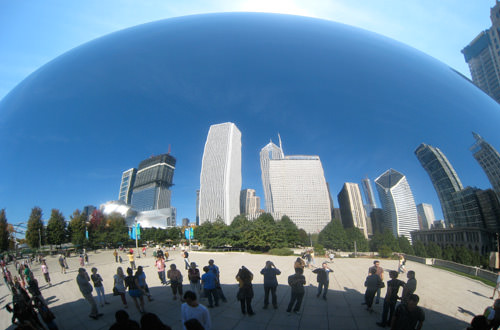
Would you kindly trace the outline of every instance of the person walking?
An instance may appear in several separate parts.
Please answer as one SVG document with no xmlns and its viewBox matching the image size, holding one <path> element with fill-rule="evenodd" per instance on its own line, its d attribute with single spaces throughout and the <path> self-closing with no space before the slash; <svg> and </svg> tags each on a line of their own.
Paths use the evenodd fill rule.
<svg viewBox="0 0 500 330">
<path fill-rule="evenodd" d="M 239 289 L 237 295 L 237 299 L 240 301 L 242 314 L 248 313 L 249 317 L 255 315 L 255 314 L 251 306 L 251 302 L 254 295 L 253 290 L 252 282 L 253 278 L 253 274 L 243 265 L 239 270 L 236 276 L 236 279 L 239 283 Z"/>
<path fill-rule="evenodd" d="M 113 292 L 119 295 L 120 295 L 124 308 L 128 308 L 128 306 L 127 301 L 125 296 L 126 288 L 124 282 L 125 276 L 122 267 L 118 267 L 116 273 L 113 278 L 114 280 Z"/>
<path fill-rule="evenodd" d="M 201 289 L 200 281 L 201 279 L 200 272 L 195 262 L 191 262 L 190 267 L 188 271 L 188 278 L 190 282 L 190 289 L 198 295 L 200 295 Z"/>
<path fill-rule="evenodd" d="M 133 277 L 133 271 L 131 267 L 127 268 L 127 275 L 124 280 L 126 288 L 128 288 L 129 292 L 129 296 L 133 299 L 135 305 L 141 314 L 145 314 L 144 305 L 144 301 L 143 297 L 144 293 L 142 289 L 140 289 L 139 284 L 137 279 L 134 275 Z M 140 306 L 138 300 L 138 298 L 140 302 Z"/>
<path fill-rule="evenodd" d="M 304 286 L 306 282 L 303 272 L 304 272 L 303 268 L 295 268 L 295 274 L 288 276 L 288 283 L 291 288 L 291 295 L 289 303 L 286 311 L 289 316 L 293 308 L 294 314 L 299 314 L 300 309 L 304 294 L 305 294 Z"/>
<path fill-rule="evenodd" d="M 89 257 L 87 253 L 85 251 L 84 255 L 85 265 L 89 265 Z"/>
<path fill-rule="evenodd" d="M 204 294 L 208 299 L 209 304 L 208 308 L 212 308 L 215 307 L 213 303 L 215 299 L 215 306 L 219 306 L 219 298 L 218 293 L 216 289 L 216 277 L 214 273 L 210 270 L 209 266 L 205 266 L 203 269 L 204 273 L 201 278 L 201 284 L 204 290 Z"/>
<path fill-rule="evenodd" d="M 405 263 L 406 265 L 406 260 L 403 254 L 400 254 L 399 257 L 398 269 L 398 273 L 404 273 L 406 272 Z"/>
<path fill-rule="evenodd" d="M 366 279 L 364 284 L 366 288 L 365 294 L 364 299 L 365 297 L 365 303 L 367 306 L 367 310 L 371 312 L 373 311 L 372 306 L 375 294 L 380 289 L 382 282 L 380 278 L 376 273 L 376 269 L 372 267 L 371 269 L 370 267 L 370 274 Z"/>
<path fill-rule="evenodd" d="M 317 274 L 318 289 L 316 297 L 320 296 L 323 289 L 323 300 L 327 300 L 326 296 L 328 291 L 329 283 L 329 273 L 334 271 L 332 269 L 328 267 L 327 263 L 326 261 L 322 263 L 322 267 L 314 269 L 312 272 Z"/>
<path fill-rule="evenodd" d="M 87 300 L 91 307 L 91 311 L 89 315 L 92 319 L 97 319 L 104 314 L 98 312 L 97 306 L 92 294 L 93 289 L 90 283 L 90 279 L 87 272 L 84 268 L 79 268 L 78 273 L 76 280 L 79 288 L 84 298 Z"/>
<path fill-rule="evenodd" d="M 61 268 L 61 272 L 62 274 L 66 274 L 66 267 L 64 259 L 64 257 L 61 253 L 58 260 L 58 261 Z"/>
<path fill-rule="evenodd" d="M 130 250 L 128 254 L 129 264 L 130 262 L 130 268 L 133 268 L 131 269 L 136 270 L 135 260 L 134 257 L 133 250 Z"/>
<path fill-rule="evenodd" d="M 265 293 L 263 309 L 267 309 L 269 302 L 269 293 L 271 293 L 272 298 L 272 302 L 274 309 L 277 309 L 277 299 L 276 290 L 278 286 L 277 275 L 281 275 L 281 271 L 275 267 L 274 263 L 270 261 L 266 261 L 266 265 L 260 272 L 264 277 L 264 293 Z"/>
<path fill-rule="evenodd" d="M 375 272 L 378 277 L 379 275 L 379 277 L 382 282 L 382 286 L 379 287 L 376 292 L 376 299 L 375 303 L 378 304 L 379 304 L 380 297 L 381 293 L 381 288 L 385 286 L 383 284 L 384 276 L 383 278 L 384 272 L 384 271 L 380 264 L 379 260 L 375 260 L 373 263 L 373 266 L 369 268 L 369 276 L 371 273 L 371 269 L 375 269 Z"/>
<path fill-rule="evenodd" d="M 387 283 L 387 290 L 386 295 L 384 301 L 382 317 L 381 322 L 377 322 L 376 324 L 381 327 L 389 326 L 391 320 L 393 316 L 398 297 L 398 292 L 400 287 L 404 287 L 405 283 L 397 278 L 399 273 L 395 271 L 390 271 L 389 275 L 391 279 Z"/>
<path fill-rule="evenodd" d="M 48 267 L 45 260 L 42 261 L 41 270 L 43 275 L 46 282 L 49 286 L 52 286 L 49 273 Z"/>
<path fill-rule="evenodd" d="M 116 249 L 115 249 L 113 253 L 113 255 L 115 259 L 115 263 L 118 263 L 118 253 Z"/>
<path fill-rule="evenodd" d="M 491 295 L 490 299 L 494 299 L 495 293 L 498 292 L 498 298 L 500 298 L 500 290 L 499 292 L 500 286 L 500 271 L 498 271 L 497 273 L 498 277 L 497 275 L 496 285 L 493 292 L 492 297 Z"/>
<path fill-rule="evenodd" d="M 183 255 L 185 266 L 185 270 L 189 270 L 190 267 L 189 254 L 187 250 L 185 250 L 183 251 Z"/>
<path fill-rule="evenodd" d="M 135 276 L 138 281 L 139 287 L 145 293 L 147 297 L 149 302 L 153 301 L 153 299 L 150 293 L 149 288 L 146 282 L 146 276 L 143 270 L 143 268 L 142 266 L 138 266 L 137 269 Z"/>
<path fill-rule="evenodd" d="M 175 264 L 171 264 L 170 266 L 170 270 L 168 270 L 167 274 L 167 278 L 170 280 L 172 292 L 173 292 L 173 300 L 177 300 L 177 293 L 179 293 L 179 297 L 181 301 L 182 299 L 183 292 L 182 287 L 182 276 L 181 272 L 177 269 Z"/>
<path fill-rule="evenodd" d="M 104 304 L 108 304 L 110 303 L 106 301 L 105 296 L 104 288 L 102 283 L 103 281 L 102 277 L 97 273 L 97 269 L 98 268 L 94 267 L 91 270 L 92 274 L 91 275 L 91 279 L 94 285 L 94 287 L 96 291 L 97 296 L 100 307 L 104 307 Z"/>
<path fill-rule="evenodd" d="M 211 330 L 211 320 L 210 315 L 207 308 L 203 305 L 198 303 L 196 293 L 192 291 L 187 291 L 184 295 L 184 301 L 186 302 L 181 305 L 181 317 L 183 328 L 184 330 L 189 329 L 185 326 L 187 322 L 193 322 L 190 320 L 197 320 L 200 324 L 204 330 Z"/>
<path fill-rule="evenodd" d="M 214 260 L 210 258 L 209 263 L 209 269 L 215 274 L 216 280 L 216 288 L 218 297 L 224 302 L 227 302 L 227 300 L 223 292 L 222 288 L 220 284 L 220 272 L 219 267 L 214 264 Z"/>
<path fill-rule="evenodd" d="M 84 261 L 84 259 L 83 254 L 80 254 L 79 259 L 80 266 L 83 267 L 85 266 Z"/>
<path fill-rule="evenodd" d="M 165 285 L 166 283 L 165 271 L 165 267 L 166 267 L 164 259 L 162 257 L 158 256 L 155 263 L 156 269 L 157 267 L 158 276 L 161 282 L 161 284 Z"/>
</svg>

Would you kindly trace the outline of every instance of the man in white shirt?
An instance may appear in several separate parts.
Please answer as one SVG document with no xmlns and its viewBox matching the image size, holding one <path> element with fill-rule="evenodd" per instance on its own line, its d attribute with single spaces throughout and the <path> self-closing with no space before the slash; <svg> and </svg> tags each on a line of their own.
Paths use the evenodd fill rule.
<svg viewBox="0 0 500 330">
<path fill-rule="evenodd" d="M 181 318 L 184 330 L 186 330 L 185 323 L 194 323 L 198 322 L 206 330 L 211 330 L 211 321 L 209 312 L 207 308 L 203 305 L 197 302 L 197 298 L 195 293 L 191 291 L 187 291 L 184 295 L 184 301 L 186 302 L 181 305 Z"/>
</svg>

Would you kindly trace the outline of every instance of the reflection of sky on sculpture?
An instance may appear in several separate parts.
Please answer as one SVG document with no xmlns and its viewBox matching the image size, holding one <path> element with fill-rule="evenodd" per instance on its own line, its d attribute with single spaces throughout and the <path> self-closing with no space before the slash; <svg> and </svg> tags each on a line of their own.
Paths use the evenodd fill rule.
<svg viewBox="0 0 500 330">
<path fill-rule="evenodd" d="M 202 153 L 209 125 L 233 120 L 242 132 L 243 188 L 255 188 L 262 198 L 258 152 L 270 139 L 281 133 L 285 154 L 318 154 L 321 158 L 334 200 L 344 181 L 358 182 L 366 175 L 372 179 L 391 167 L 407 175 L 417 203 L 432 203 L 438 217 L 442 213 L 432 184 L 412 152 L 422 142 L 439 147 L 449 159 L 464 184 L 487 188 L 490 184 L 468 149 L 473 142 L 471 131 L 476 131 L 496 147 L 500 148 L 497 129 L 500 110 L 495 102 L 446 66 L 408 47 L 374 34 L 331 22 L 291 16 L 256 14 L 221 14 L 204 16 L 177 18 L 141 26 L 101 38 L 71 51 L 43 67 L 25 80 L 0 105 L 0 147 L 7 162 L 1 164 L 0 200 L 11 222 L 26 220 L 33 205 L 40 205 L 47 218 L 52 207 L 59 208 L 67 215 L 86 204 L 98 204 L 117 197 L 121 173 L 150 155 L 166 152 L 170 143 L 177 163 L 171 204 L 178 208 L 178 222 L 183 217 L 195 218 L 195 191 L 198 187 Z"/>
</svg>

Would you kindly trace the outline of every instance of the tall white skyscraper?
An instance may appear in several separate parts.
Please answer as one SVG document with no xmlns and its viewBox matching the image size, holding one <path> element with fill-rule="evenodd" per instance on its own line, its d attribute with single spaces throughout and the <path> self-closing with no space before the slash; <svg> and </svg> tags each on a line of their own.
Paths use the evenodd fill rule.
<svg viewBox="0 0 500 330">
<path fill-rule="evenodd" d="M 264 193 L 265 202 L 265 206 L 266 212 L 270 213 L 274 213 L 273 202 L 269 178 L 269 161 L 274 160 L 283 159 L 284 155 L 281 144 L 281 138 L 280 140 L 280 147 L 276 146 L 272 141 L 268 143 L 265 147 L 261 149 L 260 156 L 261 171 L 261 175 Z"/>
<path fill-rule="evenodd" d="M 123 172 L 120 187 L 119 195 L 118 200 L 122 201 L 127 204 L 131 204 L 131 200 L 132 192 L 135 180 L 136 172 L 137 174 L 137 169 L 133 168 Z"/>
<path fill-rule="evenodd" d="M 420 229 L 431 229 L 431 227 L 435 220 L 436 220 L 435 217 L 432 205 L 430 204 L 422 203 L 417 205 L 417 211 L 419 222 L 422 228 Z"/>
<path fill-rule="evenodd" d="M 236 215 L 240 214 L 241 167 L 241 133 L 234 123 L 229 122 L 211 126 L 206 140 L 202 162 L 202 168 L 200 178 L 199 209 L 200 224 L 209 221 L 213 221 L 220 217 L 226 224 L 230 224 Z"/>
<path fill-rule="evenodd" d="M 365 237 L 368 238 L 367 223 L 367 218 L 366 211 L 364 207 L 360 189 L 358 184 L 346 182 L 338 195 L 339 206 L 343 225 L 347 228 L 358 227 Z"/>
<path fill-rule="evenodd" d="M 406 236 L 411 243 L 411 231 L 419 230 L 417 211 L 413 195 L 405 176 L 399 172 L 392 169 L 389 169 L 381 175 L 375 181 L 377 190 L 379 194 L 379 198 L 383 206 L 385 222 L 385 227 L 391 229 L 393 233 L 396 237 L 401 236 Z"/>
<path fill-rule="evenodd" d="M 278 214 L 287 215 L 299 228 L 303 229 L 308 233 L 317 233 L 325 227 L 331 220 L 331 216 L 330 201 L 321 161 L 318 156 L 287 156 L 282 159 L 270 159 L 268 162 L 268 173 L 270 192 L 272 197 L 273 213 Z"/>
</svg>

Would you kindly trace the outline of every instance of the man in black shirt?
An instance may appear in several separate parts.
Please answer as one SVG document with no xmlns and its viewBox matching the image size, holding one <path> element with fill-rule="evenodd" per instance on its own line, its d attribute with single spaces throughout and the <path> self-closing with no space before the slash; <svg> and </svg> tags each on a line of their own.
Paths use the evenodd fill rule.
<svg viewBox="0 0 500 330">
<path fill-rule="evenodd" d="M 397 278 L 399 273 L 395 271 L 390 271 L 389 275 L 391 279 L 387 283 L 387 287 L 386 296 L 385 296 L 383 309 L 382 318 L 381 322 L 375 323 L 379 326 L 384 327 L 389 324 L 389 322 L 394 314 L 395 307 L 398 297 L 398 292 L 400 287 L 404 287 L 405 283 Z M 389 319 L 387 317 L 389 312 Z"/>
<path fill-rule="evenodd" d="M 395 311 L 395 315 L 392 319 L 391 326 L 391 330 L 420 330 L 422 327 L 425 319 L 425 315 L 423 309 L 417 306 L 419 300 L 419 296 L 415 294 L 410 294 L 407 303 L 403 303 L 399 304 Z"/>
</svg>

